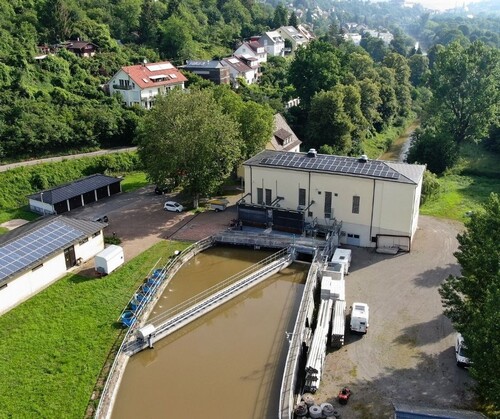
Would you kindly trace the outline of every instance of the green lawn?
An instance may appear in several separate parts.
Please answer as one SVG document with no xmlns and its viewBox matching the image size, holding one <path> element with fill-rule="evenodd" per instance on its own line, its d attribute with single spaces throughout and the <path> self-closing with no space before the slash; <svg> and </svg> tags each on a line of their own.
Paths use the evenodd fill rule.
<svg viewBox="0 0 500 419">
<path fill-rule="evenodd" d="M 130 172 L 132 173 L 127 173 L 121 183 L 123 193 L 124 192 L 129 192 L 148 185 L 151 183 L 147 179 L 145 172 Z"/>
<path fill-rule="evenodd" d="M 477 211 L 492 192 L 500 194 L 500 156 L 489 152 L 478 145 L 467 145 L 462 148 L 460 162 L 452 171 L 439 178 L 440 190 L 437 196 L 425 203 L 419 211 L 423 214 L 463 221 L 467 218 L 466 213 L 470 211 Z"/>
<path fill-rule="evenodd" d="M 162 258 L 161 264 L 165 264 L 168 258 L 175 250 L 187 247 L 188 243 L 164 241 L 152 247 L 110 275 L 99 279 L 90 279 L 75 275 L 68 275 L 34 297 L 0 317 L 0 417 L 47 418 L 75 418 L 84 416 L 91 395 L 104 362 L 121 329 L 117 319 L 133 293 L 144 279 L 158 259 Z"/>
</svg>

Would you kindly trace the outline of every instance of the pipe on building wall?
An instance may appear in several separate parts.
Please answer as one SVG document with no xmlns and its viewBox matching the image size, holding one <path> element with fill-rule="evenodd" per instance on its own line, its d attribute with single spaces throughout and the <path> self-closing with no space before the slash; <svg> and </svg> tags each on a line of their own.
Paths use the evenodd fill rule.
<svg viewBox="0 0 500 419">
<path fill-rule="evenodd" d="M 371 211 L 370 230 L 370 235 L 369 239 L 371 244 L 372 238 L 372 230 L 373 224 L 374 206 L 374 199 L 375 191 L 376 181 L 377 180 L 373 179 L 372 199 Z"/>
</svg>

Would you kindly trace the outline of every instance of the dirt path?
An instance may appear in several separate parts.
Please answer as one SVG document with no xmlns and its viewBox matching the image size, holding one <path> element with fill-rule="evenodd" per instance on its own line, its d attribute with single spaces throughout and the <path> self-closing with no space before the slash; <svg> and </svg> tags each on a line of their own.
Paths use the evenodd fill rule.
<svg viewBox="0 0 500 419">
<path fill-rule="evenodd" d="M 52 162 L 57 162 L 65 160 L 75 159 L 84 157 L 88 157 L 115 153 L 135 151 L 138 147 L 124 147 L 122 148 L 108 149 L 85 153 L 81 153 L 72 155 L 68 155 L 29 160 L 4 165 L 0 165 L 0 172 L 6 171 L 12 169 L 19 167 L 29 166 Z"/>
</svg>

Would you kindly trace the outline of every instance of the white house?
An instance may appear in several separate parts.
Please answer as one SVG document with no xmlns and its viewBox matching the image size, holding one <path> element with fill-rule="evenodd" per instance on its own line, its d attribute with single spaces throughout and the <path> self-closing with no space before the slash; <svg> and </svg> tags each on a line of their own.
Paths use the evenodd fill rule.
<svg viewBox="0 0 500 419">
<path fill-rule="evenodd" d="M 0 237 L 0 314 L 4 313 L 20 303 L 28 299 L 63 276 L 75 266 L 91 258 L 104 248 L 104 241 L 102 231 L 106 224 L 98 222 L 74 219 L 63 216 L 48 216 L 34 222 L 26 224 Z"/>
<path fill-rule="evenodd" d="M 267 31 L 269 32 L 264 32 L 258 40 L 261 45 L 263 45 L 269 57 L 270 56 L 284 56 L 284 50 L 285 46 L 283 37 L 276 31 Z"/>
<path fill-rule="evenodd" d="M 420 197 L 425 166 L 368 159 L 364 156 L 358 158 L 319 154 L 313 149 L 306 153 L 299 153 L 265 150 L 245 162 L 245 209 L 238 213 L 244 224 L 267 226 L 272 223 L 273 228 L 299 233 L 317 226 L 341 225 L 340 243 L 367 247 L 388 248 L 396 247 L 409 251 L 418 223 Z"/>
<path fill-rule="evenodd" d="M 289 40 L 291 44 L 291 52 L 296 51 L 298 47 L 304 46 L 310 41 L 305 36 L 293 26 L 282 26 L 277 31 L 285 40 Z"/>
<path fill-rule="evenodd" d="M 153 63 L 146 63 L 138 65 L 123 67 L 112 77 L 108 84 L 110 94 L 112 95 L 116 93 L 121 95 L 124 103 L 128 106 L 137 105 L 149 110 L 154 104 L 156 96 L 164 94 L 173 89 L 184 89 L 184 83 L 188 80 L 181 72 L 168 61 Z"/>
<path fill-rule="evenodd" d="M 231 79 L 233 83 L 237 83 L 237 78 L 243 78 L 247 84 L 252 84 L 257 80 L 258 74 L 258 64 L 259 63 L 255 62 L 256 64 L 253 68 L 248 65 L 241 59 L 237 57 L 231 57 L 227 58 L 224 58 L 221 62 L 225 67 L 229 68 L 230 74 Z"/>
<path fill-rule="evenodd" d="M 267 53 L 263 45 L 261 45 L 258 41 L 254 41 L 250 40 L 251 41 L 244 42 L 234 51 L 233 55 L 236 56 L 251 57 L 256 58 L 259 64 L 267 62 Z"/>
<path fill-rule="evenodd" d="M 394 36 L 389 32 L 385 31 L 383 32 L 375 30 L 366 30 L 362 33 L 367 33 L 372 37 L 381 39 L 383 41 L 385 45 L 389 45 L 390 43 L 394 38 Z"/>
</svg>

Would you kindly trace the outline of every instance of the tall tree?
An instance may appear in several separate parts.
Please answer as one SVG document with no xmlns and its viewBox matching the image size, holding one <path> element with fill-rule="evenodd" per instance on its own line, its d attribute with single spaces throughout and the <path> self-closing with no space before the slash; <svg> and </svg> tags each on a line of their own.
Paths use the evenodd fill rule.
<svg viewBox="0 0 500 419">
<path fill-rule="evenodd" d="M 475 42 L 466 47 L 456 42 L 444 48 L 438 48 L 435 61 L 430 78 L 430 87 L 433 93 L 430 114 L 434 115 L 434 121 L 445 131 L 451 134 L 458 146 L 467 141 L 480 141 L 487 133 L 490 126 L 498 116 L 500 97 L 500 51 L 489 47 L 480 42 Z"/>
<path fill-rule="evenodd" d="M 295 11 L 292 11 L 292 12 L 288 20 L 288 25 L 296 28 L 298 25 L 298 19 L 296 13 L 295 15 Z"/>
<path fill-rule="evenodd" d="M 478 383 L 478 394 L 491 403 L 496 411 L 500 411 L 500 381 L 493 371 L 497 371 L 500 364 L 500 334 L 498 328 L 500 320 L 500 311 L 497 306 L 500 299 L 500 223 L 500 200 L 498 195 L 492 194 L 484 205 L 482 211 L 472 214 L 464 233 L 458 235 L 459 249 L 455 255 L 461 267 L 461 276 L 451 276 L 447 278 L 439 289 L 442 299 L 445 313 L 451 320 L 455 328 L 463 334 L 467 346 L 468 356 L 473 362 L 470 369 L 471 373 Z"/>
<path fill-rule="evenodd" d="M 288 22 L 288 12 L 286 8 L 283 4 L 281 4 L 281 3 L 277 5 L 275 9 L 273 21 L 274 29 L 278 29 L 282 26 L 286 26 Z"/>
<path fill-rule="evenodd" d="M 301 99 L 307 108 L 314 95 L 322 90 L 329 91 L 340 81 L 342 75 L 345 71 L 342 67 L 342 53 L 330 44 L 322 41 L 314 41 L 309 44 L 307 48 L 301 48 L 296 51 L 294 59 L 290 65 L 289 78 L 290 82 L 294 85 Z"/>
<path fill-rule="evenodd" d="M 158 100 L 152 110 L 147 113 L 140 126 L 139 143 L 139 154 L 150 180 L 163 185 L 167 179 L 178 178 L 183 189 L 192 195 L 195 208 L 201 195 L 213 194 L 229 175 L 240 159 L 241 139 L 237 124 L 232 117 L 224 113 L 221 107 L 215 100 L 212 93 L 209 89 L 187 93 L 180 91 L 173 91 Z"/>
<path fill-rule="evenodd" d="M 332 91 L 318 93 L 312 100 L 307 128 L 308 136 L 308 142 L 312 147 L 319 148 L 324 145 L 328 145 L 333 153 L 338 154 L 345 154 L 350 151 L 352 144 L 351 134 L 355 127 L 352 123 L 349 116 L 344 108 L 344 87 L 339 85 L 335 87 Z"/>
<path fill-rule="evenodd" d="M 388 53 L 382 63 L 387 67 L 394 70 L 395 80 L 396 82 L 394 88 L 398 104 L 398 113 L 402 116 L 408 116 L 411 110 L 411 95 L 410 72 L 410 68 L 408 64 L 408 60 L 402 55 L 395 53 Z"/>
</svg>

